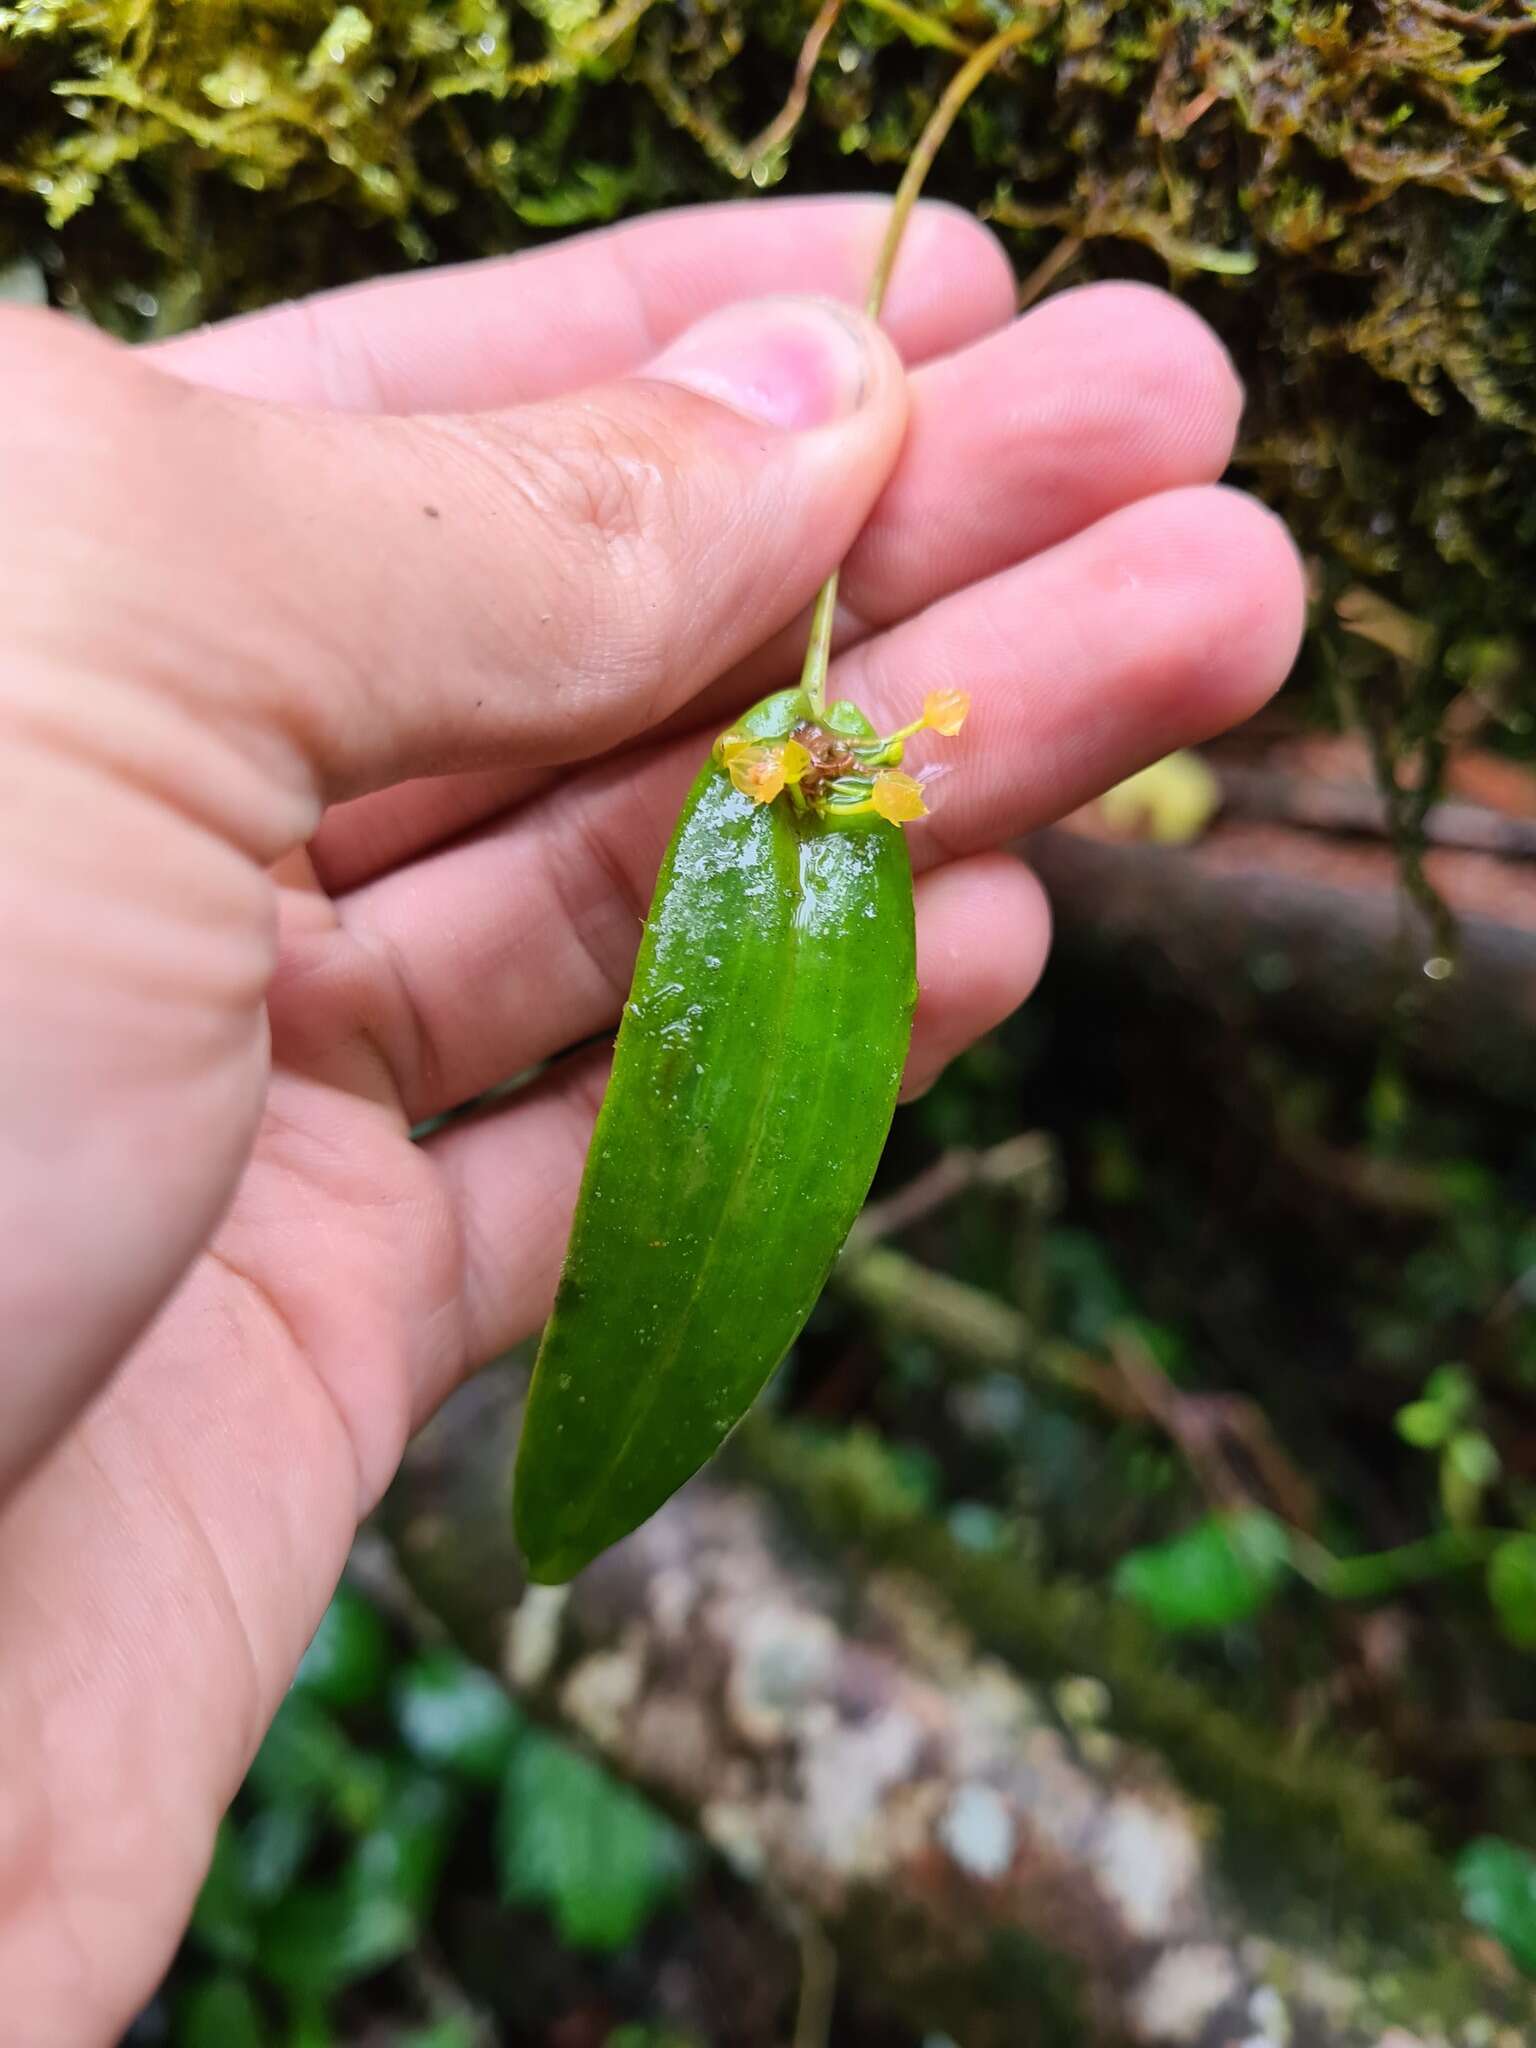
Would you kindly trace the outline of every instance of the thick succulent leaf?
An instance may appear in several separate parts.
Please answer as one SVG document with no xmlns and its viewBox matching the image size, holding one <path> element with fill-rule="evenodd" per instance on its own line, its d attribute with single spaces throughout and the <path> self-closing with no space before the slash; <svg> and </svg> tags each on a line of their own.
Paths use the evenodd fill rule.
<svg viewBox="0 0 1536 2048">
<path fill-rule="evenodd" d="M 803 1326 L 865 1197 L 890 1123 L 908 1045 L 916 990 L 911 872 L 901 831 L 873 815 L 839 822 L 777 802 L 756 804 L 710 763 L 695 781 L 661 872 L 587 1165 L 565 1271 L 537 1363 L 517 1470 L 517 1534 L 535 1578 L 562 1581 L 643 1520 L 710 1457 L 756 1396 Z M 740 729 L 781 738 L 798 712 L 793 693 L 766 701 Z M 839 705 L 828 719 L 858 717 Z"/>
</svg>

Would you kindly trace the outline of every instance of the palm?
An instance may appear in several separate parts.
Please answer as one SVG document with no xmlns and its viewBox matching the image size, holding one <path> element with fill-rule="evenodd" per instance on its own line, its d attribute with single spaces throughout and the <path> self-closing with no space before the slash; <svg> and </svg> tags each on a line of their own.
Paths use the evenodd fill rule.
<svg viewBox="0 0 1536 2048">
<path fill-rule="evenodd" d="M 228 1159 L 197 1196 L 211 1220 L 246 1148 L 245 1101 L 266 1078 L 260 1126 L 217 1231 L 127 1362 L 0 1516 L 0 1752 L 55 1760 L 5 1788 L 0 1848 L 0 1973 L 38 2017 L 38 2046 L 110 2039 L 177 1941 L 221 1815 L 337 1579 L 357 1525 L 390 1479 L 409 1433 L 464 1374 L 535 1327 L 547 1308 L 605 1065 L 601 1051 L 561 1055 L 613 1028 L 664 836 L 703 745 L 740 701 L 783 680 L 797 640 L 768 593 L 759 634 L 734 649 L 723 676 L 656 677 L 655 702 L 686 706 L 647 735 L 637 719 L 593 766 L 531 771 L 508 748 L 470 775 L 411 781 L 332 809 L 306 852 L 283 857 L 277 971 L 228 1019 L 191 1114 L 180 1095 L 133 1158 L 135 1197 L 150 1215 L 186 1185 L 188 1155 Z M 1165 751 L 1243 714 L 1289 665 L 1299 609 L 1292 557 L 1263 514 L 1203 488 L 1228 457 L 1238 394 L 1216 345 L 1172 303 L 1134 292 L 1126 306 L 1063 301 L 1010 328 L 1007 276 L 969 232 L 943 220 L 926 239 L 926 287 L 893 290 L 889 325 L 919 371 L 902 461 L 847 565 L 847 622 L 833 686 L 892 727 L 932 688 L 965 687 L 976 700 L 952 797 L 917 838 L 920 1002 L 907 1084 L 916 1089 L 1027 993 L 1047 939 L 1039 890 L 998 845 Z M 624 370 L 712 302 L 796 285 L 857 299 L 880 212 L 763 206 L 727 251 L 707 215 L 636 230 L 651 262 L 621 260 L 613 239 L 532 259 L 522 308 L 527 360 L 509 359 L 504 321 L 444 363 L 441 333 L 475 334 L 475 293 L 495 291 L 495 270 L 419 289 L 457 295 L 402 369 L 412 286 L 363 343 L 367 301 L 337 320 L 352 349 L 326 364 L 323 320 L 193 337 L 178 360 L 186 376 L 301 402 L 336 396 L 337 362 L 368 366 L 368 389 L 342 396 L 391 411 L 500 405 Z M 413 1128 L 535 1068 L 543 1077 L 489 1111 L 412 1141 Z M 567 307 L 573 276 L 606 317 L 572 339 Z M 540 344 L 540 305 L 567 336 L 557 372 Z M 165 1024 L 202 1048 L 197 1012 L 181 1003 Z M 230 934 L 215 918 L 190 951 L 217 952 Z M 270 902 L 244 910 L 258 935 Z"/>
</svg>

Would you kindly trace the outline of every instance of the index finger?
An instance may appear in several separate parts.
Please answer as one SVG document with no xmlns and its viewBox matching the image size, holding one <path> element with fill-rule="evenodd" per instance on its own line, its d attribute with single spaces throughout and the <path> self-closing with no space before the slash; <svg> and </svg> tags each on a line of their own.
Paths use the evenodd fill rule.
<svg viewBox="0 0 1536 2048">
<path fill-rule="evenodd" d="M 236 395 L 343 411 L 397 413 L 482 410 L 539 400 L 631 372 L 708 313 L 735 301 L 793 291 L 861 305 L 891 207 L 888 198 L 870 197 L 735 201 L 674 210 L 521 254 L 349 287 L 193 332 L 155 349 L 157 363 L 188 379 Z M 914 210 L 881 321 L 907 363 L 945 354 L 1007 322 L 1014 309 L 1014 283 L 1006 256 L 989 230 L 961 209 L 930 201 Z"/>
</svg>

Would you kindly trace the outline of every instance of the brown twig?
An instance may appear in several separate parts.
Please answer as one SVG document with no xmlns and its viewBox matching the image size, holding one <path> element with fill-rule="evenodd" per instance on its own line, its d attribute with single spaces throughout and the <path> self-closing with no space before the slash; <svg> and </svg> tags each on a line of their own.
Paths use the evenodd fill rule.
<svg viewBox="0 0 1536 2048">
<path fill-rule="evenodd" d="M 828 2048 L 838 1979 L 838 1952 L 811 1915 L 802 1917 L 800 1932 L 801 1984 L 793 2037 L 793 2048 Z"/>
<path fill-rule="evenodd" d="M 1203 1491 L 1219 1507 L 1252 1506 L 1256 1488 L 1284 1519 L 1305 1532 L 1315 1529 L 1315 1494 L 1281 1447 L 1261 1409 L 1241 1395 L 1181 1391 L 1156 1365 L 1137 1333 L 1126 1325 L 1111 1333 L 1107 1362 L 1078 1347 L 1039 1334 L 1020 1310 L 966 1284 L 879 1246 L 971 1188 L 1006 1189 L 1035 1209 L 1049 1212 L 1057 1198 L 1057 1166 L 1051 1142 L 1042 1133 L 1025 1133 L 983 1152 L 953 1147 L 899 1191 L 865 1210 L 835 1276 L 839 1286 L 888 1322 L 927 1337 L 954 1359 L 974 1367 L 1042 1377 L 1124 1419 L 1150 1421 L 1176 1446 Z"/>
<path fill-rule="evenodd" d="M 1232 815 L 1297 825 L 1310 830 L 1383 839 L 1393 838 L 1393 825 L 1387 801 L 1376 787 L 1365 783 L 1344 783 L 1267 768 L 1223 764 L 1215 761 L 1224 806 Z M 1536 860 L 1536 820 L 1511 816 L 1476 803 L 1452 799 L 1436 803 L 1425 815 L 1421 834 L 1428 845 L 1486 853 L 1509 859 Z"/>
<path fill-rule="evenodd" d="M 741 154 L 749 170 L 781 149 L 793 134 L 806 108 L 813 74 L 825 42 L 841 12 L 842 0 L 825 0 L 801 46 L 790 91 L 781 110 L 754 139 L 743 146 Z"/>
<path fill-rule="evenodd" d="M 1127 1421 L 1150 1422 L 1164 1433 L 1185 1460 L 1202 1491 L 1219 1507 L 1252 1506 L 1258 1497 L 1295 1528 L 1312 1531 L 1317 1506 L 1312 1490 L 1281 1447 L 1261 1409 L 1241 1395 L 1181 1391 L 1159 1370 L 1132 1329 L 1114 1331 L 1108 1359 L 1039 1332 L 1017 1307 L 893 1250 L 879 1240 L 897 1234 L 970 1187 L 1013 1185 L 1048 1201 L 1055 1164 L 1045 1155 L 1050 1182 L 1042 1184 L 1039 1135 L 1027 1133 L 986 1153 L 950 1152 L 898 1193 L 866 1211 L 833 1275 L 833 1285 L 885 1325 L 932 1342 L 952 1363 L 976 1373 L 1000 1372 L 1043 1381 Z"/>
<path fill-rule="evenodd" d="M 1082 238 L 1067 233 L 1029 274 L 1020 286 L 1017 296 L 1017 310 L 1023 312 L 1035 303 L 1082 252 L 1084 245 Z"/>
<path fill-rule="evenodd" d="M 1536 27 L 1536 16 L 1524 15 L 1517 17 L 1500 16 L 1492 10 L 1470 10 L 1447 4 L 1447 0 L 1413 0 L 1417 11 L 1446 26 L 1473 33 L 1485 33 L 1503 36 L 1523 33 Z"/>
<path fill-rule="evenodd" d="M 1262 1410 L 1244 1396 L 1186 1392 L 1176 1387 L 1154 1363 L 1137 1331 L 1123 1326 L 1110 1333 L 1109 1347 L 1122 1383 L 1142 1411 L 1175 1444 L 1213 1504 L 1225 1509 L 1254 1505 L 1256 1479 L 1266 1500 L 1291 1525 L 1309 1533 L 1316 1527 L 1316 1494 L 1285 1453 Z M 1251 1477 L 1243 1472 L 1230 1453 L 1234 1448 L 1244 1453 Z"/>
<path fill-rule="evenodd" d="M 959 1147 L 949 1148 L 939 1159 L 890 1197 L 867 1205 L 849 1240 L 855 1249 L 901 1233 L 960 1194 L 974 1188 L 998 1190 L 1028 1201 L 1032 1207 L 1050 1207 L 1055 1199 L 1058 1177 L 1054 1146 L 1044 1133 L 1026 1132 L 983 1151 Z"/>
<path fill-rule="evenodd" d="M 1439 956 L 1435 934 L 1415 902 L 1404 899 L 1393 847 L 1231 817 L 1194 843 L 1173 848 L 1142 842 L 1109 843 L 1061 828 L 1034 835 L 1027 847 L 1057 910 L 1057 950 L 1128 976 L 1218 1011 L 1236 1030 L 1277 1029 L 1377 1048 L 1390 1031 L 1407 1065 L 1471 1085 L 1490 1098 L 1526 1105 L 1536 1099 L 1536 909 L 1527 866 L 1457 849 L 1431 850 L 1430 876 L 1458 913 L 1460 940 L 1451 975 L 1441 980 L 1420 971 Z"/>
</svg>

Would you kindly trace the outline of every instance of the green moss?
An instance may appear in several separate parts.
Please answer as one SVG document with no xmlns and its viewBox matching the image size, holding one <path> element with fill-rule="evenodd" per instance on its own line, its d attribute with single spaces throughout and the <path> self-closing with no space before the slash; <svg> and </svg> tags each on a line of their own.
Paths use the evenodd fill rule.
<svg viewBox="0 0 1536 2048">
<path fill-rule="evenodd" d="M 914 2026 L 930 2026 L 975 2048 L 1084 2048 L 1096 2038 L 1094 2004 L 1082 1967 L 1068 1955 L 1042 1946 L 1017 1929 L 976 1928 L 963 1933 L 917 1909 L 893 1926 L 893 1900 L 888 1890 L 872 1898 L 853 1897 L 838 1930 L 838 1945 L 843 1956 L 868 1963 L 870 1983 L 878 1984 L 882 2003 Z"/>
<path fill-rule="evenodd" d="M 1408 1929 L 1427 1912 L 1445 1917 L 1454 1911 L 1450 1882 L 1420 1831 L 1395 1812 L 1389 1791 L 1366 1767 L 1318 1742 L 1286 1744 L 1212 1701 L 1191 1679 L 1169 1669 L 1166 1644 L 1133 1613 L 1070 1577 L 1042 1578 L 1022 1554 L 968 1551 L 921 1509 L 889 1470 L 889 1453 L 867 1432 L 816 1433 L 754 1418 L 741 1443 L 754 1475 L 793 1499 L 799 1516 L 825 1539 L 861 1547 L 879 1561 L 915 1571 L 942 1593 L 977 1636 L 1034 1678 L 1092 1675 L 1109 1687 L 1113 1729 L 1158 1749 L 1191 1793 L 1225 1816 L 1222 1848 L 1251 1901 L 1257 1888 L 1292 1898 L 1313 1888 L 1330 1897 L 1346 1864 L 1358 1916 L 1379 1930 Z"/>
<path fill-rule="evenodd" d="M 1487 2011 L 1488 1986 L 1463 1953 L 1464 1930 L 1450 1877 L 1422 1831 L 1396 1811 L 1392 1790 L 1367 1765 L 1320 1739 L 1286 1740 L 1214 1702 L 1197 1683 L 1169 1668 L 1166 1645 L 1133 1614 L 1071 1577 L 1044 1577 L 1019 1553 L 973 1552 L 957 1542 L 917 1502 L 892 1468 L 889 1450 L 867 1432 L 825 1433 L 755 1418 L 738 1435 L 736 1451 L 753 1475 L 793 1503 L 797 1523 L 838 1548 L 854 1547 L 877 1563 L 912 1571 L 936 1588 L 981 1642 L 1033 1678 L 1093 1677 L 1108 1687 L 1110 1728 L 1157 1751 L 1192 1795 L 1218 1816 L 1214 1852 L 1249 1921 L 1308 1954 L 1328 1957 L 1382 2025 L 1407 2023 L 1430 2011 L 1444 2025 Z M 1509 1994 L 1527 2020 L 1530 2007 L 1513 1987 Z M 1073 2001 L 1063 1997 L 1059 2012 L 1069 2022 Z"/>
<path fill-rule="evenodd" d="M 1410 833 L 1448 699 L 1471 689 L 1517 743 L 1534 732 L 1530 547 L 1536 532 L 1535 74 L 1498 22 L 1444 6 L 1210 5 L 1207 0 L 1075 0 L 977 99 L 934 172 L 931 189 L 995 219 L 1025 270 L 1068 234 L 1085 243 L 1061 282 L 1113 273 L 1165 278 L 1193 299 L 1228 339 L 1251 389 L 1242 472 L 1288 519 L 1317 564 L 1318 622 L 1303 676 L 1321 710 L 1353 712 L 1375 730 Z M 130 333 L 166 328 L 389 268 L 519 247 L 543 233 L 732 190 L 889 187 L 959 49 L 1011 11 L 999 0 L 852 0 L 818 67 L 807 113 L 787 148 L 748 149 L 786 95 L 809 10 L 788 0 L 527 0 L 380 0 L 337 8 L 314 1 L 23 0 L 0 11 L 11 143 L 0 149 L 0 263 L 23 253 L 42 262 L 54 296 Z M 1363 581 L 1422 623 L 1413 661 L 1347 630 L 1332 608 L 1344 590 Z"/>
</svg>

